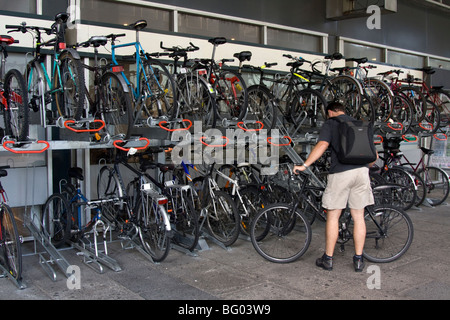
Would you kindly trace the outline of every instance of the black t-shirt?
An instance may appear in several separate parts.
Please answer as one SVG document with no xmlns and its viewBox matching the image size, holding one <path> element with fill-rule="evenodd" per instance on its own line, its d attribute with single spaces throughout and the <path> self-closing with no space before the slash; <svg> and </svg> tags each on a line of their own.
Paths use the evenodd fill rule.
<svg viewBox="0 0 450 320">
<path fill-rule="evenodd" d="M 337 156 L 337 152 L 335 152 L 339 150 L 339 129 L 338 131 L 339 122 L 333 119 L 328 119 L 323 125 L 320 132 L 319 137 L 319 141 L 325 141 L 330 143 L 331 155 L 331 164 L 329 173 L 336 173 L 363 167 L 368 165 L 360 165 L 346 164 L 340 163 Z M 345 114 L 338 117 L 347 120 L 355 120 L 355 119 Z"/>
</svg>

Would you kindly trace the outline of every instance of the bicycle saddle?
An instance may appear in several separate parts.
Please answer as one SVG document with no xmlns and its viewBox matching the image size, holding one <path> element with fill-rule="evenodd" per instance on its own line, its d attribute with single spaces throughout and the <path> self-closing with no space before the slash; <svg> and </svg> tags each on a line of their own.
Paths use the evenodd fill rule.
<svg viewBox="0 0 450 320">
<path fill-rule="evenodd" d="M 4 177 L 7 176 L 7 171 L 2 169 L 0 171 L 0 177 Z"/>
<path fill-rule="evenodd" d="M 238 59 L 240 62 L 247 61 L 245 60 L 249 61 L 251 60 L 252 54 L 250 51 L 241 51 L 243 52 L 236 53 L 235 52 L 234 57 Z"/>
<path fill-rule="evenodd" d="M 146 20 L 139 20 L 135 22 L 136 23 L 130 24 L 130 26 L 131 28 L 137 30 L 135 31 L 139 31 L 143 29 L 147 26 L 147 24 Z"/>
<path fill-rule="evenodd" d="M 227 39 L 223 37 L 215 37 L 217 38 L 212 38 L 207 41 L 214 45 L 218 45 L 225 44 L 227 41 Z"/>
<path fill-rule="evenodd" d="M 369 60 L 365 57 L 363 58 L 349 58 L 345 60 L 348 61 L 352 61 L 357 63 L 360 64 L 366 63 Z"/>
<path fill-rule="evenodd" d="M 434 150 L 428 149 L 424 147 L 420 147 L 420 148 L 425 154 L 430 155 L 434 153 Z"/>
<path fill-rule="evenodd" d="M 107 44 L 107 38 L 104 36 L 92 36 L 88 41 L 90 45 L 94 46 L 95 47 L 103 46 Z"/>
<path fill-rule="evenodd" d="M 164 173 L 174 169 L 176 167 L 172 164 L 162 164 L 158 163 L 157 165 L 161 172 Z"/>
<path fill-rule="evenodd" d="M 66 23 L 69 17 L 69 14 L 65 12 L 61 12 L 57 14 L 56 14 L 54 19 L 55 21 L 56 22 L 61 21 L 62 23 Z"/>
<path fill-rule="evenodd" d="M 343 58 L 343 55 L 340 53 L 337 52 L 331 55 L 327 55 L 326 54 L 325 59 L 332 60 L 339 60 Z"/>
<path fill-rule="evenodd" d="M 83 172 L 82 174 L 82 169 L 78 167 L 73 167 L 68 170 L 68 175 L 70 178 L 74 178 L 78 180 L 83 181 L 84 179 Z"/>
<path fill-rule="evenodd" d="M 3 46 L 3 44 L 10 45 L 14 43 L 14 41 L 13 37 L 12 37 L 8 35 L 0 35 L 0 42 Z"/>
</svg>

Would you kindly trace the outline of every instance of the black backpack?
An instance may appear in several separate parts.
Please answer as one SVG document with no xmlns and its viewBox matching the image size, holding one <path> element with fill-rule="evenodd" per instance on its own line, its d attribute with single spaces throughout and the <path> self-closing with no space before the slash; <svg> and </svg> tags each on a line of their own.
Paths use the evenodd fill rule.
<svg viewBox="0 0 450 320">
<path fill-rule="evenodd" d="M 371 122 L 359 120 L 345 120 L 334 116 L 333 119 L 339 122 L 339 139 L 338 137 L 339 150 L 335 150 L 339 161 L 344 164 L 351 164 L 362 165 L 370 163 L 377 159 L 377 155 L 374 141 L 373 126 Z"/>
</svg>

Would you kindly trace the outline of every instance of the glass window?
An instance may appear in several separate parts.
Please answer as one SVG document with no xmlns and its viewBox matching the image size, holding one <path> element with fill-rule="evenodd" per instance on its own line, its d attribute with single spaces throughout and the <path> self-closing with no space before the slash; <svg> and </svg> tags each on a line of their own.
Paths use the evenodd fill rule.
<svg viewBox="0 0 450 320">
<path fill-rule="evenodd" d="M 362 45 L 348 42 L 344 42 L 344 56 L 347 58 L 361 58 L 365 57 L 370 61 L 383 62 L 383 50 L 379 48 Z"/>
<path fill-rule="evenodd" d="M 261 43 L 261 27 L 253 25 L 226 20 L 182 13 L 178 13 L 178 26 L 179 32 L 210 37 L 216 37 L 220 36 L 232 40 L 256 43 Z"/>
<path fill-rule="evenodd" d="M 42 0 L 42 9 L 43 15 L 51 17 L 53 19 L 56 14 L 62 12 L 67 12 L 68 5 L 69 1 L 67 0 L 63 1 L 59 0 Z"/>
<path fill-rule="evenodd" d="M 125 25 L 131 24 L 138 20 L 142 19 L 147 21 L 147 28 L 158 30 L 169 31 L 171 30 L 171 13 L 170 11 L 132 4 L 119 3 L 106 0 L 83 0 L 80 7 L 81 19 L 83 20 L 107 23 Z"/>
<path fill-rule="evenodd" d="M 277 46 L 295 49 L 306 51 L 317 52 L 321 52 L 321 37 L 317 36 L 284 30 L 272 28 L 267 28 L 267 44 L 273 46 Z"/>
<path fill-rule="evenodd" d="M 389 51 L 388 54 L 388 60 L 387 62 L 391 64 L 404 66 L 416 68 L 422 68 L 424 65 L 424 57 L 420 56 L 409 54 L 393 51 Z"/>
<path fill-rule="evenodd" d="M 12 1 L 2 1 L 1 8 L 1 10 L 11 11 L 18 12 L 35 14 L 37 13 L 36 4 L 36 0 L 16 0 Z"/>
</svg>

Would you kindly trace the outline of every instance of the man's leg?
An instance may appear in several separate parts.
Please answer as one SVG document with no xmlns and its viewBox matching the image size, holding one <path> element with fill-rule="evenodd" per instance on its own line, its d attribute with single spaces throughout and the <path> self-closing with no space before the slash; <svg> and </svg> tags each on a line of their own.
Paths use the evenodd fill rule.
<svg viewBox="0 0 450 320">
<path fill-rule="evenodd" d="M 350 211 L 351 213 L 354 225 L 353 234 L 355 250 L 355 254 L 359 256 L 360 255 L 362 255 L 366 236 L 366 226 L 364 218 L 364 209 L 351 209 Z"/>
<path fill-rule="evenodd" d="M 338 238 L 339 230 L 339 218 L 341 214 L 342 210 L 340 209 L 334 209 L 332 210 L 327 210 L 326 219 L 326 248 L 325 252 L 328 256 L 332 257 L 334 252 L 335 246 Z"/>
</svg>

